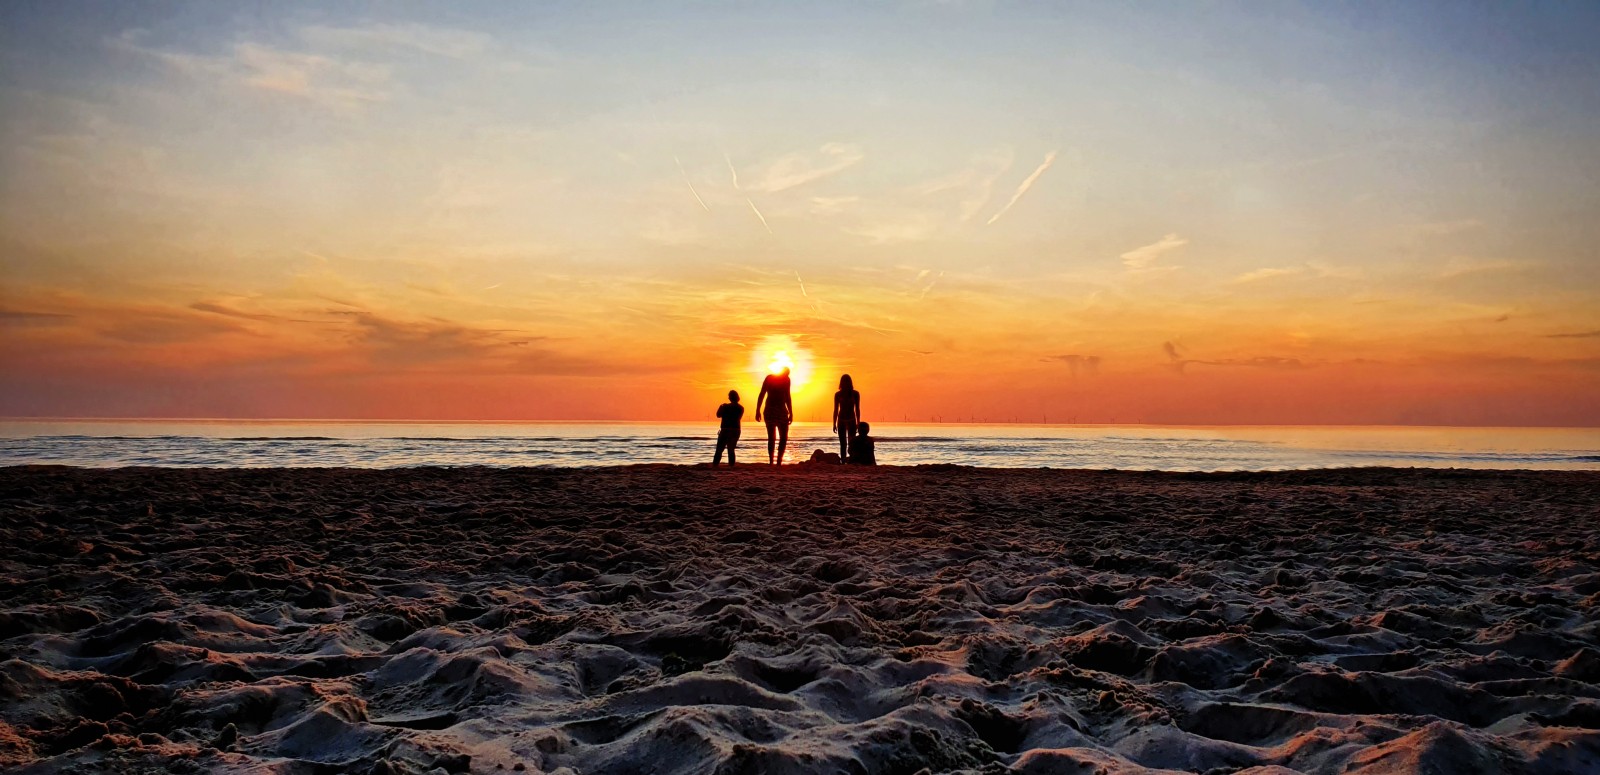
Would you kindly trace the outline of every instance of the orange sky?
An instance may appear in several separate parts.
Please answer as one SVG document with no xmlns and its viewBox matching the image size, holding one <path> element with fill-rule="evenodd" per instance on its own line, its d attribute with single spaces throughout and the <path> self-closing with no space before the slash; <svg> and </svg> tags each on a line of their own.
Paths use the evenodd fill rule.
<svg viewBox="0 0 1600 775">
<path fill-rule="evenodd" d="M 1369 36 L 1328 9 L 1284 7 L 1272 20 L 1219 6 L 1212 15 L 1097 6 L 1071 18 L 997 6 L 815 12 L 756 4 L 710 18 L 692 11 L 641 19 L 615 11 L 393 6 L 385 19 L 308 5 L 250 15 L 134 3 L 115 17 L 8 8 L 0 178 L 0 416 L 450 419 L 706 419 L 731 387 L 753 401 L 770 350 L 789 348 L 810 374 L 796 396 L 799 419 L 823 420 L 839 373 L 853 374 L 869 420 L 1210 424 L 1600 425 L 1600 206 L 1595 53 L 1559 19 L 1499 19 L 1541 33 L 1538 50 L 1475 36 L 1479 19 L 1393 20 L 1393 35 Z"/>
</svg>

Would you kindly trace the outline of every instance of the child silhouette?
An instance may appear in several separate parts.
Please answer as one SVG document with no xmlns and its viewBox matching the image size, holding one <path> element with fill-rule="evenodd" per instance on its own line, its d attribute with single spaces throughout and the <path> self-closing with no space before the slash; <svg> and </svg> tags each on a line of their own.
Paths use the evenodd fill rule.
<svg viewBox="0 0 1600 775">
<path fill-rule="evenodd" d="M 876 466 L 875 449 L 875 441 L 870 435 L 870 424 L 866 422 L 861 422 L 857 433 L 850 443 L 849 464 Z"/>
<path fill-rule="evenodd" d="M 741 423 L 745 408 L 739 403 L 740 399 L 737 390 L 731 390 L 727 393 L 730 402 L 720 405 L 715 414 L 721 420 L 716 445 L 713 467 L 719 466 L 724 449 L 726 449 L 730 468 L 735 465 L 735 449 L 741 433 Z"/>
</svg>

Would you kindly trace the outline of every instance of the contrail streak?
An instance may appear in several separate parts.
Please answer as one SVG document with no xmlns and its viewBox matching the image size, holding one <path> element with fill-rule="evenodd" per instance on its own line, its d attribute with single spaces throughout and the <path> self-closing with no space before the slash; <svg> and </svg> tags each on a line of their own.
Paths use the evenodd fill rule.
<svg viewBox="0 0 1600 775">
<path fill-rule="evenodd" d="M 1046 156 L 1042 164 L 1029 176 L 1023 181 L 1006 205 L 997 212 L 987 221 L 986 225 L 991 225 L 998 220 L 1022 198 L 1037 180 L 1053 163 L 1057 156 L 1057 151 L 1051 151 Z"/>
<path fill-rule="evenodd" d="M 751 199 L 747 198 L 747 202 L 752 210 L 763 225 L 770 234 L 773 233 L 767 221 Z"/>
<path fill-rule="evenodd" d="M 925 286 L 919 296 L 919 300 L 924 299 L 927 295 L 938 282 L 945 274 L 942 270 L 936 277 Z"/>
<path fill-rule="evenodd" d="M 794 272 L 798 284 L 803 295 L 813 312 L 820 312 L 815 301 L 811 300 L 803 281 L 797 271 Z"/>
<path fill-rule="evenodd" d="M 675 154 L 674 159 L 686 184 L 696 200 L 702 207 L 705 211 L 709 212 L 709 208 L 695 189 L 678 157 Z"/>
<path fill-rule="evenodd" d="M 740 188 L 736 169 L 734 166 L 729 155 L 725 153 L 725 160 L 730 171 L 732 178 L 733 187 L 738 191 Z"/>
</svg>

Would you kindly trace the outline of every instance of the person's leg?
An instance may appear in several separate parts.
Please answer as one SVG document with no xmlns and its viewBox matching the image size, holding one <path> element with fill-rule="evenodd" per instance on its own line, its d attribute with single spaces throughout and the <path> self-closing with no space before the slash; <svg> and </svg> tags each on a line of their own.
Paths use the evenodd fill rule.
<svg viewBox="0 0 1600 775">
<path fill-rule="evenodd" d="M 777 458 L 777 462 L 781 465 L 786 447 L 789 427 L 787 423 L 779 425 L 777 429 L 779 434 L 779 438 Z"/>
<path fill-rule="evenodd" d="M 724 434 L 719 433 L 716 444 L 716 448 L 713 465 L 714 467 L 720 464 L 726 442 L 726 438 Z M 730 466 L 732 459 L 732 452 L 730 448 L 729 452 Z"/>
<path fill-rule="evenodd" d="M 767 442 L 769 457 L 769 464 L 775 463 L 774 453 L 776 440 L 777 426 L 774 422 L 766 425 L 767 433 Z"/>
<path fill-rule="evenodd" d="M 739 439 L 739 434 L 735 433 L 730 435 L 727 448 L 729 468 L 733 467 L 735 464 L 736 447 Z"/>
<path fill-rule="evenodd" d="M 845 462 L 848 458 L 848 427 L 841 425 L 838 430 L 840 449 L 839 456 L 841 462 Z"/>
</svg>

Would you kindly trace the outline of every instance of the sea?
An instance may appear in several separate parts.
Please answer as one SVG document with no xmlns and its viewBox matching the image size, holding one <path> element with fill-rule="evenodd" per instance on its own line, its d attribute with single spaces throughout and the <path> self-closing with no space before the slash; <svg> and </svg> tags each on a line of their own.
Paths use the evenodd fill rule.
<svg viewBox="0 0 1600 775">
<path fill-rule="evenodd" d="M 0 422 L 0 465 L 50 464 L 89 467 L 335 467 L 390 468 L 426 466 L 577 467 L 655 463 L 690 464 L 710 462 L 716 430 L 713 423 L 517 422 L 434 423 L 412 422 L 176 420 L 20 420 Z M 1600 429 L 1416 427 L 1184 427 L 999 424 L 885 424 L 873 425 L 880 465 L 952 464 L 981 467 L 1187 471 L 1258 471 L 1382 466 L 1443 468 L 1600 470 Z M 825 424 L 797 423 L 790 432 L 788 463 L 806 460 L 815 450 L 838 451 L 837 439 Z M 738 449 L 741 463 L 766 463 L 764 427 L 748 423 Z"/>
</svg>

